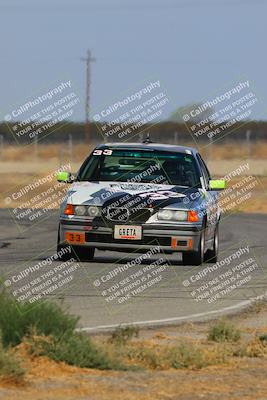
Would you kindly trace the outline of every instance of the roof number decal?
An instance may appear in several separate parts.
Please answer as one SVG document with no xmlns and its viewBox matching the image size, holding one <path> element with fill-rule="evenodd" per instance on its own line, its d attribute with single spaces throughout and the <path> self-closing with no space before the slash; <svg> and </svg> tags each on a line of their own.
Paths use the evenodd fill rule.
<svg viewBox="0 0 267 400">
<path fill-rule="evenodd" d="M 93 151 L 93 155 L 98 155 L 96 156 L 105 155 L 112 155 L 113 151 L 109 149 L 101 150 L 97 149 Z"/>
</svg>

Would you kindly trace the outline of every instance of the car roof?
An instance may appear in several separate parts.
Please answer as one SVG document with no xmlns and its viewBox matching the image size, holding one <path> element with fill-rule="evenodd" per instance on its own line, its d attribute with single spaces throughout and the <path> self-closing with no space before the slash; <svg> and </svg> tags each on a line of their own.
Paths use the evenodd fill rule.
<svg viewBox="0 0 267 400">
<path fill-rule="evenodd" d="M 184 153 L 189 153 L 195 154 L 198 152 L 195 148 L 184 146 L 178 146 L 169 144 L 153 143 L 132 143 L 126 142 L 128 143 L 107 143 L 99 145 L 95 148 L 99 149 L 108 148 L 124 149 L 131 150 L 131 149 L 142 150 L 148 149 L 153 150 L 158 150 L 175 152 Z"/>
</svg>

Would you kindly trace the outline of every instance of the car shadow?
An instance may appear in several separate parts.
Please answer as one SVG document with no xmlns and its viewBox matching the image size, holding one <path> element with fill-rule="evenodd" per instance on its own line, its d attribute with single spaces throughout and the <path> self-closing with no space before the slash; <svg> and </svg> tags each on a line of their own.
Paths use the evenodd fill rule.
<svg viewBox="0 0 267 400">
<path fill-rule="evenodd" d="M 124 265 L 140 257 L 145 253 L 136 253 L 132 256 L 128 253 L 122 253 L 118 252 L 117 254 L 109 254 L 105 255 L 96 253 L 93 261 L 87 262 L 89 261 L 76 260 L 83 265 L 85 264 L 89 265 L 104 264 L 115 264 Z M 136 266 L 141 265 L 149 265 L 161 258 L 170 265 L 183 265 L 182 263 L 181 256 L 177 255 L 173 255 L 161 253 L 156 256 L 154 256 L 148 259 L 144 259 L 141 264 L 137 263 Z M 47 254 L 47 257 L 39 257 L 34 260 L 38 261 L 43 261 L 50 257 Z M 63 262 L 60 260 L 56 260 L 55 262 Z"/>
<path fill-rule="evenodd" d="M 90 262 L 90 264 L 117 264 L 122 265 L 132 261 L 136 259 L 141 256 L 142 256 L 142 253 L 137 253 L 135 256 L 123 255 L 120 257 L 112 256 L 108 256 L 96 255 L 94 258 L 93 262 Z M 152 257 L 146 260 L 142 260 L 142 264 L 137 264 L 137 266 L 140 265 L 149 265 L 157 261 L 161 256 L 164 260 L 166 262 L 170 265 L 182 265 L 182 260 L 164 254 L 160 254 L 156 257 Z"/>
</svg>

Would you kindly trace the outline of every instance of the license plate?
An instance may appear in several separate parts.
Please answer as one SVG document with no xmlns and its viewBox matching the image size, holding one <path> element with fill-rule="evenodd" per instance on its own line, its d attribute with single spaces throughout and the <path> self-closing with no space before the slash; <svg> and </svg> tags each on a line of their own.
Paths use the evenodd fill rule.
<svg viewBox="0 0 267 400">
<path fill-rule="evenodd" d="M 71 243 L 76 243 L 78 244 L 85 243 L 85 233 L 77 232 L 66 232 L 65 235 L 66 240 Z"/>
<path fill-rule="evenodd" d="M 142 238 L 142 227 L 140 226 L 120 225 L 115 225 L 114 232 L 114 238 L 117 239 L 136 240 L 141 240 Z"/>
</svg>

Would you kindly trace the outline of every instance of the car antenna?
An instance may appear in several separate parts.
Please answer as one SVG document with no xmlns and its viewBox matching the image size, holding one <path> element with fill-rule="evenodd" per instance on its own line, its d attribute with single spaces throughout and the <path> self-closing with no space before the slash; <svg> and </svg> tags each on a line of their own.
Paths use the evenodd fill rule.
<svg viewBox="0 0 267 400">
<path fill-rule="evenodd" d="M 150 134 L 148 131 L 146 139 L 142 142 L 145 144 L 153 143 L 152 142 L 150 139 Z"/>
</svg>

